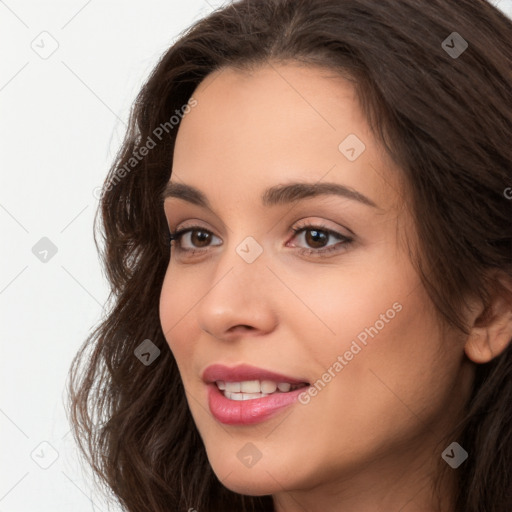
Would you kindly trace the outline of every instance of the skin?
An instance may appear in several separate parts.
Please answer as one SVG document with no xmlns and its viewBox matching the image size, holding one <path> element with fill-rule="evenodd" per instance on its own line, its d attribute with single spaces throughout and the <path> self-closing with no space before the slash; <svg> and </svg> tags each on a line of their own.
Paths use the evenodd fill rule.
<svg viewBox="0 0 512 512">
<path fill-rule="evenodd" d="M 163 331 L 178 364 L 192 414 L 204 442 L 211 467 L 225 486 L 237 493 L 252 495 L 272 494 L 277 512 L 341 510 L 345 512 L 378 511 L 453 511 L 454 470 L 450 469 L 442 481 L 442 504 L 436 503 L 431 487 L 443 450 L 455 439 L 442 440 L 456 422 L 469 395 L 474 367 L 464 355 L 466 338 L 442 326 L 412 264 L 403 240 L 416 244 L 415 232 L 395 167 L 377 143 L 361 111 L 351 83 L 320 68 L 289 63 L 264 64 L 250 71 L 223 69 L 208 76 L 193 93 L 198 103 L 183 119 L 178 132 L 170 182 L 185 183 L 200 189 L 209 198 L 213 212 L 179 198 L 168 198 L 164 206 L 171 232 L 196 224 L 213 233 L 209 246 L 199 245 L 200 254 L 188 256 L 173 247 L 161 294 L 160 314 Z M 396 302 L 403 307 L 307 405 L 294 404 L 270 419 L 252 426 L 229 426 L 218 423 L 209 411 L 206 390 L 200 374 L 214 362 L 232 366 L 243 363 L 316 382 L 363 331 L 377 322 Z M 347 198 L 327 194 L 276 206 L 262 206 L 260 197 L 265 188 L 294 181 L 333 182 L 352 188 L 374 201 L 377 209 Z M 300 254 L 300 248 L 322 248 L 308 243 L 310 231 L 294 234 L 291 227 L 320 224 L 349 237 L 352 231 L 355 241 L 323 256 Z M 348 160 L 337 147 L 350 134 L 356 134 L 367 148 L 354 162 Z M 264 251 L 253 263 L 246 263 L 235 250 L 248 235 L 254 238 Z M 247 469 L 236 453 L 250 441 L 263 455 L 253 467 Z M 195 239 L 186 234 L 180 243 L 191 249 Z M 334 247 L 340 240 L 331 236 L 324 244 Z"/>
</svg>

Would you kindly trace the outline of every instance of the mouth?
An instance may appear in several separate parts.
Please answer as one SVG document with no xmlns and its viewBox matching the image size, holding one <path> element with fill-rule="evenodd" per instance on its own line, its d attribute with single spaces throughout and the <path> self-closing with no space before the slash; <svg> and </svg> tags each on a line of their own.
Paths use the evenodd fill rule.
<svg viewBox="0 0 512 512">
<path fill-rule="evenodd" d="M 237 401 L 259 399 L 274 394 L 279 394 L 286 393 L 300 389 L 309 385 L 308 383 L 293 384 L 289 382 L 278 382 L 270 380 L 250 380 L 238 382 L 228 382 L 219 380 L 214 383 L 227 399 Z"/>
<path fill-rule="evenodd" d="M 247 425 L 263 421 L 273 416 L 286 407 L 296 402 L 300 393 L 311 384 L 305 379 L 292 377 L 265 370 L 247 365 L 240 365 L 233 368 L 222 365 L 211 365 L 203 372 L 203 380 L 206 384 L 208 389 L 208 403 L 210 411 L 216 420 L 222 423 L 232 425 Z"/>
</svg>

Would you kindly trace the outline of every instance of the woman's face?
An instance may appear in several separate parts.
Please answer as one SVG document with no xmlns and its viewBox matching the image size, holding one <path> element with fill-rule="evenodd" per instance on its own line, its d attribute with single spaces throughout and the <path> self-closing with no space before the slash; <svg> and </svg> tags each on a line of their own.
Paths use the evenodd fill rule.
<svg viewBox="0 0 512 512">
<path fill-rule="evenodd" d="M 162 328 L 179 367 L 189 406 L 215 473 L 226 487 L 243 494 L 278 494 L 284 490 L 300 492 L 326 485 L 345 485 L 351 493 L 373 486 L 391 489 L 390 482 L 403 481 L 439 459 L 445 446 L 434 445 L 454 421 L 469 392 L 471 376 L 463 361 L 463 341 L 439 327 L 434 310 L 408 256 L 405 236 L 414 247 L 415 232 L 409 211 L 402 205 L 397 169 L 377 145 L 359 107 L 352 84 L 323 70 L 291 64 L 264 65 L 250 73 L 226 69 L 209 75 L 193 94 L 198 103 L 183 119 L 177 136 L 170 184 L 194 187 L 204 198 L 203 204 L 184 188 L 170 191 L 164 206 L 171 232 L 194 227 L 173 244 L 161 295 L 160 310 Z M 286 188 L 301 182 L 302 188 Z"/>
</svg>

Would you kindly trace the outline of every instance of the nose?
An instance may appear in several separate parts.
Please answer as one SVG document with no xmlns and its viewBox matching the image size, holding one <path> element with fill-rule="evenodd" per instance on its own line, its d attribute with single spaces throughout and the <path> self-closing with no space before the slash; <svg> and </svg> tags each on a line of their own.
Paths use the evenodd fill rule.
<svg viewBox="0 0 512 512">
<path fill-rule="evenodd" d="M 200 328 L 217 339 L 230 341 L 243 337 L 266 334 L 274 330 L 277 324 L 277 312 L 276 307 L 277 297 L 276 280 L 266 264 L 265 250 L 252 264 L 247 262 L 236 252 L 235 248 L 228 249 L 220 256 L 211 280 L 209 284 L 209 289 L 197 306 L 196 311 Z"/>
</svg>

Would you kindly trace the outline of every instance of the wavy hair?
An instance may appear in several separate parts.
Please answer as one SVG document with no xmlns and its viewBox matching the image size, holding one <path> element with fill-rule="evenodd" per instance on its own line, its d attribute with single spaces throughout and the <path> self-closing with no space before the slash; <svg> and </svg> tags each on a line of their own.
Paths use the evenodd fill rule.
<svg viewBox="0 0 512 512">
<path fill-rule="evenodd" d="M 159 320 L 159 296 L 169 260 L 168 228 L 159 196 L 170 177 L 174 145 L 181 118 L 190 106 L 195 88 L 210 72 L 227 67 L 244 69 L 266 63 L 290 61 L 327 68 L 352 81 L 371 130 L 399 168 L 418 234 L 419 248 L 411 257 L 442 321 L 467 334 L 462 312 L 468 296 L 479 297 L 488 310 L 499 285 L 491 271 L 498 270 L 512 279 L 512 202 L 504 190 L 511 185 L 512 155 L 512 21 L 484 0 L 244 0 L 222 7 L 184 31 L 155 67 L 133 104 L 126 136 L 106 179 L 95 220 L 95 241 L 111 287 L 106 314 L 75 355 L 69 374 L 69 416 L 75 438 L 98 480 L 128 512 L 164 512 L 194 508 L 202 512 L 274 510 L 271 496 L 250 497 L 234 493 L 220 484 L 208 462 L 203 443 L 190 413 L 177 365 L 164 337 Z M 468 512 L 503 512 L 512 510 L 512 378 L 512 350 L 510 346 L 490 363 L 477 365 L 474 386 L 461 423 L 459 441 L 471 456 L 457 471 L 458 487 L 457 510 Z M 161 350 L 160 356 L 148 367 L 135 358 L 133 350 L 148 338 Z M 460 56 L 450 55 L 441 44 L 456 31 L 469 45 Z M 101 232 L 103 247 L 99 247 L 97 232 Z"/>
</svg>

